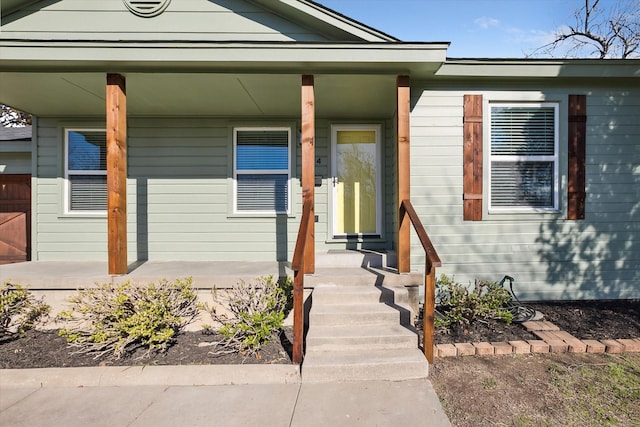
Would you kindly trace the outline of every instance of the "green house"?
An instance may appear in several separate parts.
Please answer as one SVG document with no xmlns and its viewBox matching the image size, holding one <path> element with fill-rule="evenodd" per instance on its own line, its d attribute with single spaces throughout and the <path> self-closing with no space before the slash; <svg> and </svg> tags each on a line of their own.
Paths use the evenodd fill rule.
<svg viewBox="0 0 640 427">
<path fill-rule="evenodd" d="M 390 267 L 424 272 L 425 254 L 418 237 L 401 214 L 401 200 L 410 200 L 442 260 L 442 270 L 464 283 L 476 278 L 499 279 L 506 274 L 517 277 L 519 296 L 530 299 L 640 298 L 640 62 L 636 60 L 448 59 L 448 43 L 404 42 L 309 0 L 173 0 L 139 2 L 130 0 L 3 0 L 1 6 L 0 49 L 0 102 L 33 114 L 31 244 L 31 261 L 109 261 L 109 273 L 119 274 L 135 261 L 291 261 L 305 198 L 312 200 L 310 258 L 350 250 L 384 253 Z"/>
</svg>

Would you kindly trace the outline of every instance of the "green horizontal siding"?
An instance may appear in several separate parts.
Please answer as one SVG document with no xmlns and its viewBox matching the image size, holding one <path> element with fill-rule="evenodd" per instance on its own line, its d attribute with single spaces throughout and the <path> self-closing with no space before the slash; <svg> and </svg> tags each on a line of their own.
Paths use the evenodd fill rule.
<svg viewBox="0 0 640 427">
<path fill-rule="evenodd" d="M 260 260 L 265 261 L 290 259 L 298 229 L 297 207 L 300 196 L 295 171 L 292 185 L 293 217 L 287 218 L 244 216 L 233 214 L 232 205 L 231 129 L 234 122 L 225 119 L 133 118 L 128 121 L 128 177 L 127 192 L 128 214 L 128 254 L 130 262 L 140 259 L 177 260 Z M 66 119 L 45 119 L 38 120 L 43 137 L 38 140 L 38 165 L 40 176 L 37 180 L 36 196 L 38 207 L 36 218 L 37 259 L 44 260 L 74 259 L 81 260 L 107 260 L 106 215 L 94 216 L 65 214 L 62 206 L 64 185 L 63 139 L 64 127 L 77 127 L 77 123 L 84 123 L 81 127 L 91 127 L 92 121 L 76 122 Z M 269 126 L 270 122 L 262 122 L 261 126 Z"/>
<path fill-rule="evenodd" d="M 32 169 L 31 154 L 29 153 L 0 153 L 0 174 L 30 174 Z"/>
<path fill-rule="evenodd" d="M 587 113 L 586 181 L 587 185 L 586 217 L 585 221 L 567 221 L 565 212 L 555 215 L 487 215 L 485 210 L 483 221 L 475 222 L 462 220 L 463 97 L 464 93 L 479 93 L 473 89 L 431 89 L 413 88 L 411 179 L 412 200 L 443 261 L 442 273 L 454 274 L 460 283 L 472 283 L 474 279 L 499 280 L 505 273 L 515 277 L 518 296 L 527 299 L 640 298 L 640 274 L 637 266 L 640 261 L 640 201 L 638 197 L 640 184 L 640 153 L 637 142 L 640 138 L 640 126 L 636 125 L 640 112 L 640 91 L 589 90 Z M 561 112 L 566 110 L 567 94 L 588 92 L 575 89 L 561 91 L 554 89 L 526 93 L 526 98 L 561 102 Z M 518 92 L 511 90 L 502 92 L 494 89 L 484 94 L 486 100 L 510 102 L 518 98 Z M 412 265 L 419 270 L 424 264 L 424 255 L 416 236 L 412 234 Z M 566 147 L 561 152 L 562 183 L 566 182 Z M 561 147 L 567 144 L 566 125 L 561 125 Z M 566 203 L 566 188 L 563 183 L 560 197 L 562 210 Z"/>
</svg>

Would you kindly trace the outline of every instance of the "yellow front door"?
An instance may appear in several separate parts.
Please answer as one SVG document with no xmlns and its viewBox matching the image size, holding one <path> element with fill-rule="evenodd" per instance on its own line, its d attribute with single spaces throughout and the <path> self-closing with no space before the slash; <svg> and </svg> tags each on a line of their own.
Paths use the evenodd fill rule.
<svg viewBox="0 0 640 427">
<path fill-rule="evenodd" d="M 376 125 L 341 125 L 333 127 L 333 173 L 332 177 L 334 208 L 333 232 L 335 236 L 356 235 L 380 235 L 380 230 L 379 208 L 380 204 L 379 185 L 379 153 L 380 149 L 379 144 L 380 127 Z"/>
</svg>

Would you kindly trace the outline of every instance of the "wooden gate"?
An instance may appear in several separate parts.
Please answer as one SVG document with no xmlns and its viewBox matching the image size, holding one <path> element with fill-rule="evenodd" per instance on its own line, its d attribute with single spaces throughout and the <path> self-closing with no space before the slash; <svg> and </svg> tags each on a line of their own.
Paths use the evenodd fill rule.
<svg viewBox="0 0 640 427">
<path fill-rule="evenodd" d="M 0 264 L 22 262 L 31 260 L 31 175 L 27 174 L 13 175 L 0 175 Z"/>
</svg>

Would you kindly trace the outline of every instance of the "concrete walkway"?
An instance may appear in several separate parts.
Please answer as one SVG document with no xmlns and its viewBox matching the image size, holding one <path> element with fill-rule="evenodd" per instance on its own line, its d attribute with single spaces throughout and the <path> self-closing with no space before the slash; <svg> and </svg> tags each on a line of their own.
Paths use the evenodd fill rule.
<svg viewBox="0 0 640 427">
<path fill-rule="evenodd" d="M 210 426 L 419 426 L 450 426 L 429 380 L 304 383 L 295 365 L 254 365 L 212 366 L 158 366 L 136 367 L 69 368 L 18 370 L 0 370 L 0 423 L 3 427 L 16 426 Z"/>
</svg>

